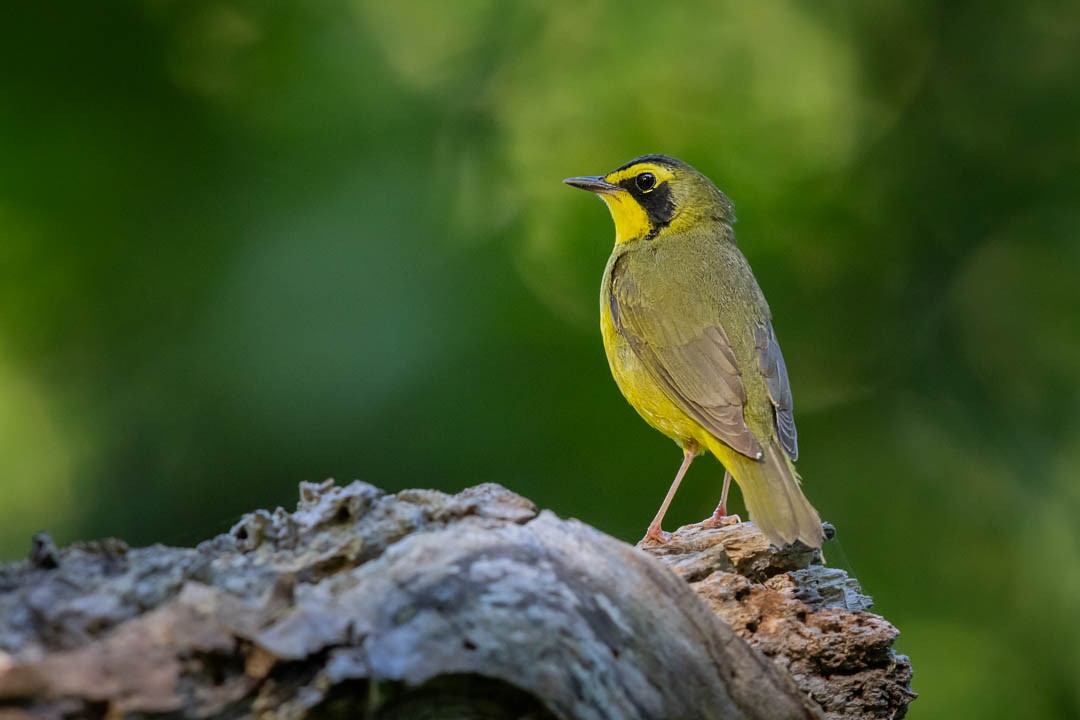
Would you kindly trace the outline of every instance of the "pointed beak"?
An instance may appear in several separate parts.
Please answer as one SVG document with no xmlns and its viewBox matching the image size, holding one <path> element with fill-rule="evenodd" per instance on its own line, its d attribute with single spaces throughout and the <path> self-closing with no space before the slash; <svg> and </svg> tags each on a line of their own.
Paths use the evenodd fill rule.
<svg viewBox="0 0 1080 720">
<path fill-rule="evenodd" d="M 579 176 L 566 179 L 562 181 L 567 185 L 600 194 L 612 194 L 620 190 L 620 187 L 604 180 L 603 176 Z"/>
</svg>

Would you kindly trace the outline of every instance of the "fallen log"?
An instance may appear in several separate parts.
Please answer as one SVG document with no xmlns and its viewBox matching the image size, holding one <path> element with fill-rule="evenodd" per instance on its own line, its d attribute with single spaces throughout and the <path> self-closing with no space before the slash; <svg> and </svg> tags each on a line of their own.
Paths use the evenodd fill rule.
<svg viewBox="0 0 1080 720">
<path fill-rule="evenodd" d="M 29 559 L 0 568 L 0 718 L 86 717 L 279 718 L 620 718 L 899 718 L 912 698 L 909 663 L 890 649 L 896 629 L 865 610 L 870 602 L 844 573 L 815 564 L 816 552 L 798 545 L 776 551 L 749 523 L 709 530 L 681 529 L 666 546 L 641 551 L 574 520 L 564 520 L 497 485 L 483 484 L 454 495 L 414 489 L 390 495 L 364 483 L 303 483 L 297 511 L 257 511 L 244 516 L 230 531 L 192 548 L 130 548 L 118 540 L 78 543 L 59 550 L 45 535 L 36 536 Z"/>
</svg>

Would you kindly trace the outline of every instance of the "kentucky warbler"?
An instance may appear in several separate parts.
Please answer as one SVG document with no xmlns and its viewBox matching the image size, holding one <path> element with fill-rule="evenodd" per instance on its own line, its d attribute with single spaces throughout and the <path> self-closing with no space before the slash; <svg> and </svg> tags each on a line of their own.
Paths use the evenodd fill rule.
<svg viewBox="0 0 1080 720">
<path fill-rule="evenodd" d="M 616 232 L 614 249 L 604 273 L 601 294 L 601 332 L 611 371 L 623 395 L 648 423 L 677 442 L 683 448 L 684 460 L 644 540 L 664 543 L 661 521 L 693 458 L 706 449 L 717 457 L 727 470 L 720 503 L 707 525 L 733 521 L 726 516 L 727 492 L 732 475 L 742 490 L 749 516 L 777 547 L 797 539 L 818 548 L 824 540 L 820 518 L 802 492 L 794 463 L 799 453 L 787 371 L 771 321 L 771 312 L 746 260 L 735 244 L 732 203 L 709 179 L 684 162 L 662 155 L 647 155 L 633 160 L 606 175 L 568 178 L 563 182 L 598 194 L 612 213 Z"/>
</svg>

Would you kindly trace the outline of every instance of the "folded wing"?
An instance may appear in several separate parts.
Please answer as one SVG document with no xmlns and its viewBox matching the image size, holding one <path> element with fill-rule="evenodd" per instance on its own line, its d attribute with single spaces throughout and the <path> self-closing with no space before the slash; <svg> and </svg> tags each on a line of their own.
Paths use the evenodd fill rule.
<svg viewBox="0 0 1080 720">
<path fill-rule="evenodd" d="M 755 459 L 761 459 L 763 451 L 759 440 L 746 424 L 743 413 L 747 399 L 740 368 L 724 328 L 718 323 L 701 327 L 695 325 L 692 318 L 659 314 L 635 292 L 633 281 L 622 270 L 621 263 L 614 268 L 610 297 L 610 310 L 615 328 L 626 340 L 646 369 L 672 402 L 716 437 L 740 453 Z"/>
</svg>

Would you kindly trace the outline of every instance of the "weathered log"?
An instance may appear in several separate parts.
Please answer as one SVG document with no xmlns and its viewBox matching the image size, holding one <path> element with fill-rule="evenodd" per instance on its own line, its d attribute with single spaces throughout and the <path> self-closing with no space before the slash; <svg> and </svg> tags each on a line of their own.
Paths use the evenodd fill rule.
<svg viewBox="0 0 1080 720">
<path fill-rule="evenodd" d="M 750 524 L 696 532 L 684 529 L 652 557 L 574 520 L 563 520 L 497 485 L 480 485 L 453 496 L 420 489 L 389 495 L 361 482 L 338 488 L 330 482 L 302 485 L 298 510 L 248 513 L 231 531 L 191 549 L 159 546 L 133 549 L 114 539 L 57 549 L 45 536 L 37 537 L 28 560 L 0 568 L 0 717 L 143 717 L 616 718 L 900 718 L 910 698 L 908 664 L 889 649 L 896 630 L 863 610 L 855 588 L 855 606 L 823 598 L 819 589 L 844 587 L 805 548 L 771 549 Z"/>
<path fill-rule="evenodd" d="M 908 658 L 891 650 L 899 631 L 883 618 L 868 612 L 873 601 L 846 572 L 817 563 L 816 553 L 799 544 L 776 549 L 748 522 L 715 530 L 681 528 L 666 545 L 645 548 L 689 582 L 691 587 L 738 635 L 790 672 L 796 683 L 822 707 L 830 720 L 902 718 L 915 695 L 910 688 L 912 669 Z M 826 536 L 831 539 L 836 530 L 826 524 Z"/>
</svg>

